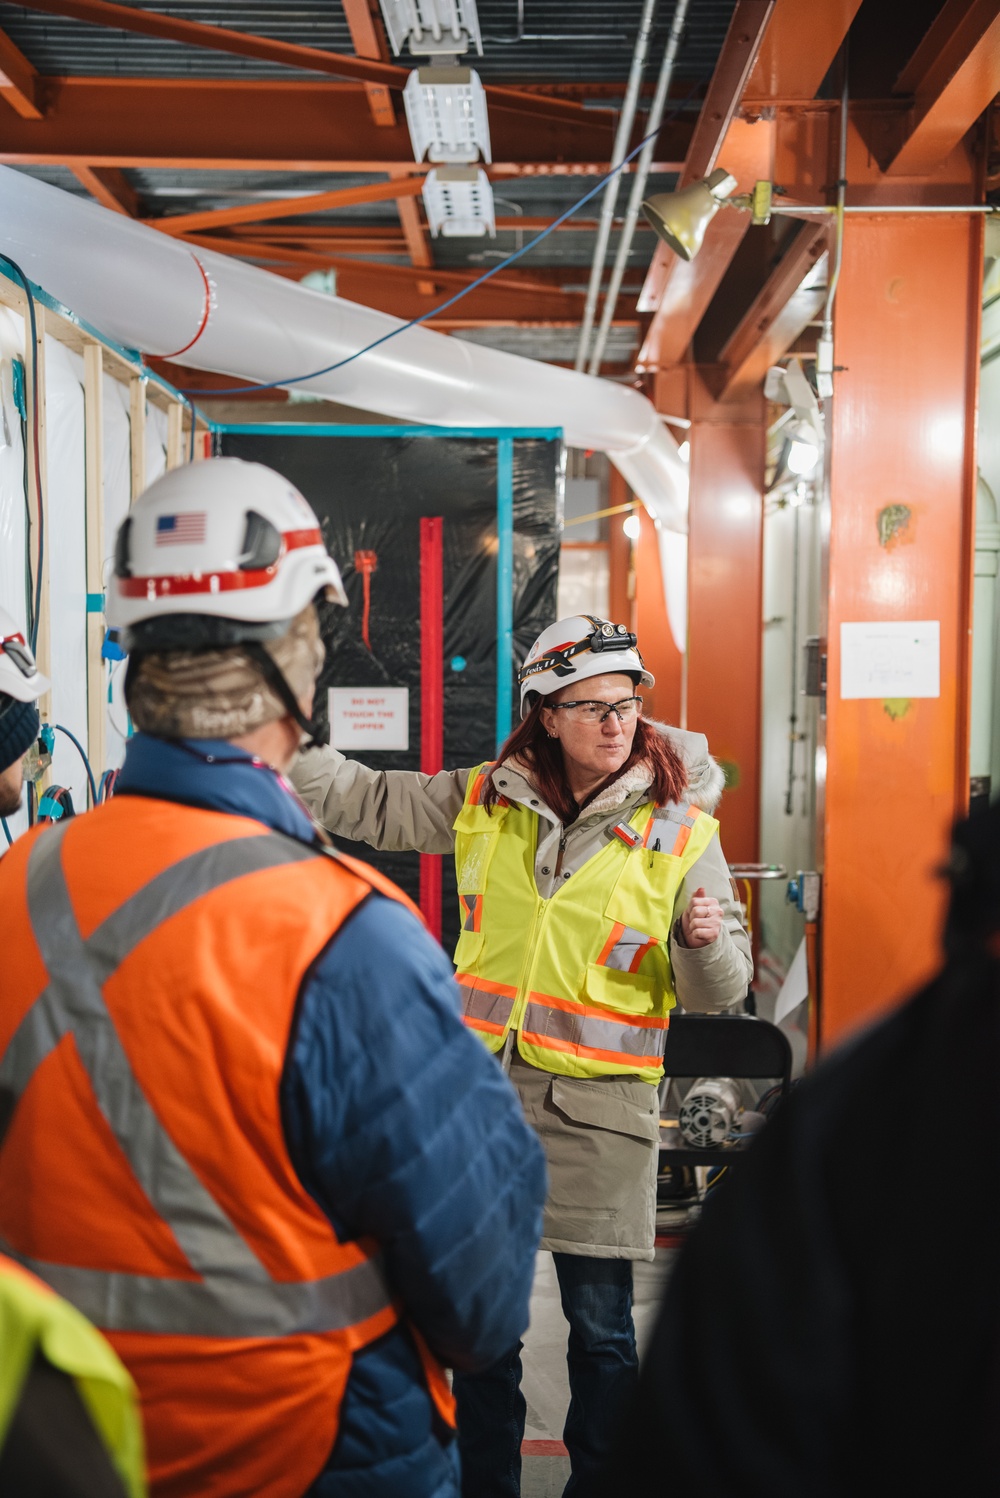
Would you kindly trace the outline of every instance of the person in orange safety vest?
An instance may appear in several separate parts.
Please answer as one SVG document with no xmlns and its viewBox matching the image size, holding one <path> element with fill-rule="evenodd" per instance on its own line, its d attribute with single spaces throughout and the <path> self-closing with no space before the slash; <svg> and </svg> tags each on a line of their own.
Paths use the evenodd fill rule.
<svg viewBox="0 0 1000 1498">
<path fill-rule="evenodd" d="M 29 832 L 0 861 L 0 942 L 5 958 L 0 1025 L 0 1249 L 42 1278 L 104 1331 L 140 1390 L 153 1498 L 297 1498 L 300 1494 L 450 1498 L 459 1491 L 452 1401 L 442 1368 L 486 1368 L 524 1330 L 545 1185 L 542 1154 L 506 1079 L 462 1023 L 450 966 L 401 893 L 367 866 L 334 854 L 282 776 L 304 735 L 316 736 L 311 700 L 323 658 L 314 599 L 347 600 L 311 508 L 287 480 L 259 465 L 218 458 L 171 471 L 139 498 L 119 532 L 107 614 L 130 652 L 126 693 L 135 725 L 114 799 L 72 822 Z"/>
</svg>

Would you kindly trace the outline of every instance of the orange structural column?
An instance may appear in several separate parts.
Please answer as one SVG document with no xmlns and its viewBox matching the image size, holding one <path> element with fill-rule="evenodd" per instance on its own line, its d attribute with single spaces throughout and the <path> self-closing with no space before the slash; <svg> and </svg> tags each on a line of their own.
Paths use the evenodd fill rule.
<svg viewBox="0 0 1000 1498">
<path fill-rule="evenodd" d="M 759 390 L 739 403 L 717 403 L 698 372 L 692 376 L 689 545 L 689 575 L 686 725 L 707 735 L 711 752 L 724 764 L 728 783 L 720 809 L 723 843 L 730 861 L 753 861 L 758 858 L 760 797 L 762 510 L 765 444 L 764 403 Z"/>
<path fill-rule="evenodd" d="M 968 784 L 969 638 L 982 241 L 981 221 L 969 215 L 886 216 L 848 215 L 835 318 L 835 389 L 831 409 L 827 703 L 824 802 L 820 782 L 823 886 L 820 1039 L 825 1045 L 906 995 L 935 969 L 946 891 L 940 875 L 953 819 L 966 808 Z M 956 189 L 955 198 L 972 200 L 971 182 Z M 896 632 L 877 628 L 886 622 L 916 626 Z M 929 657 L 939 636 L 939 676 Z"/>
<path fill-rule="evenodd" d="M 680 725 L 682 708 L 681 698 L 683 669 L 683 654 L 675 642 L 668 618 L 658 535 L 654 521 L 645 509 L 640 506 L 641 532 L 634 546 L 635 572 L 635 627 L 644 661 L 655 678 L 655 687 L 644 689 L 645 713 L 674 725 Z"/>
</svg>

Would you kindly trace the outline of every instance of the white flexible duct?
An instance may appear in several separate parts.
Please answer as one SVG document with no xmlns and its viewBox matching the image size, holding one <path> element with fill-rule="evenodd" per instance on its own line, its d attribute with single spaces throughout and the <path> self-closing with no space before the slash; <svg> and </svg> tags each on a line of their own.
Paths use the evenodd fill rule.
<svg viewBox="0 0 1000 1498">
<path fill-rule="evenodd" d="M 402 325 L 400 320 L 349 301 L 319 293 L 209 250 L 192 251 L 166 235 L 8 168 L 0 167 L 0 246 L 33 281 L 109 337 L 152 354 L 169 356 L 195 340 L 182 356 L 189 366 L 252 380 L 279 382 L 345 358 Z M 650 401 L 629 387 L 454 339 L 421 327 L 412 328 L 340 370 L 305 382 L 300 387 L 356 407 L 418 423 L 447 426 L 497 425 L 562 427 L 569 445 L 604 451 L 663 528 L 687 531 L 687 469 Z M 211 312 L 199 337 L 207 305 L 203 268 L 212 284 Z M 671 624 L 680 643 L 684 631 L 672 599 Z"/>
</svg>

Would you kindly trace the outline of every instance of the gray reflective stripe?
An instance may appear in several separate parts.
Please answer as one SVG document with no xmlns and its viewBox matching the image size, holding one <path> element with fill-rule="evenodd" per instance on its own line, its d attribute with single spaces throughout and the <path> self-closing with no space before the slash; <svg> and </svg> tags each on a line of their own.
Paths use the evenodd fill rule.
<svg viewBox="0 0 1000 1498">
<path fill-rule="evenodd" d="M 603 965 L 623 971 L 629 971 L 640 949 L 654 941 L 650 936 L 627 926 L 605 959 Z"/>
<path fill-rule="evenodd" d="M 568 1011 L 529 1001 L 523 1023 L 523 1030 L 527 1037 L 551 1038 L 596 1050 L 617 1051 L 650 1063 L 662 1057 L 665 1045 L 666 1029 L 640 1027 L 598 1017 L 584 1009 Z"/>
<path fill-rule="evenodd" d="M 0 1249 L 42 1279 L 103 1330 L 222 1338 L 275 1337 L 305 1332 L 322 1333 L 345 1329 L 381 1312 L 390 1303 L 378 1260 L 366 1260 L 333 1276 L 314 1281 L 290 1283 L 269 1282 L 265 1287 L 219 1276 L 212 1283 L 98 1271 L 40 1260 L 20 1253 L 0 1239 Z"/>
<path fill-rule="evenodd" d="M 472 987 L 463 983 L 458 979 L 463 999 L 463 1018 L 468 1019 L 479 1019 L 505 1028 L 513 1009 L 515 1000 L 513 996 L 494 993 L 484 989 Z"/>
<path fill-rule="evenodd" d="M 122 1330 L 161 1330 L 180 1334 L 232 1336 L 258 1335 L 249 1326 L 320 1330 L 353 1324 L 359 1297 L 366 1317 L 390 1303 L 379 1269 L 370 1262 L 322 1281 L 277 1285 L 215 1199 L 202 1184 L 159 1121 L 140 1088 L 103 999 L 102 984 L 145 937 L 198 898 L 245 875 L 317 856 L 311 848 L 278 834 L 264 833 L 209 846 L 164 870 L 115 911 L 83 942 L 60 861 L 65 823 L 37 840 L 28 862 L 28 906 L 33 932 L 48 972 L 49 982 L 22 1020 L 0 1062 L 0 1095 L 7 1103 L 7 1122 L 39 1065 L 64 1036 L 71 1033 L 97 1102 L 152 1206 L 168 1226 L 200 1282 L 151 1278 L 52 1265 L 40 1271 L 49 1282 L 77 1283 L 82 1299 L 68 1289 L 63 1293 L 101 1326 Z M 323 1325 L 312 1326 L 307 1319 L 314 1311 Z M 158 1304 L 143 1305 L 148 1296 L 158 1296 Z"/>
<path fill-rule="evenodd" d="M 653 808 L 651 823 L 645 836 L 645 844 L 647 848 L 653 849 L 659 840 L 661 852 L 671 853 L 682 828 L 692 829 L 699 814 L 696 808 L 682 807 L 675 803 L 671 803 L 665 806 Z"/>
<path fill-rule="evenodd" d="M 464 896 L 467 909 L 467 913 L 463 926 L 463 930 L 468 931 L 475 931 L 475 920 L 478 906 L 482 896 L 478 894 Z"/>
</svg>

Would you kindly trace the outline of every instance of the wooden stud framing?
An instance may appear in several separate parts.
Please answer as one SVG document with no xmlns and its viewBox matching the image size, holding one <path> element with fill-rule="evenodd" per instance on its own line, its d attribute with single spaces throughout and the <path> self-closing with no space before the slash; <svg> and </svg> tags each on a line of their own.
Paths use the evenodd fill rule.
<svg viewBox="0 0 1000 1498">
<path fill-rule="evenodd" d="M 104 532 L 103 398 L 104 349 L 99 343 L 89 343 L 84 350 L 84 381 L 86 498 L 87 660 L 88 752 L 91 763 L 99 775 L 106 762 L 107 722 L 105 665 L 101 654 L 104 632 L 103 613 L 91 605 L 104 591 L 105 538 Z"/>
<path fill-rule="evenodd" d="M 178 402 L 171 402 L 168 411 L 166 466 L 168 470 L 179 466 L 184 460 L 184 421 L 185 407 Z"/>
<path fill-rule="evenodd" d="M 146 486 L 146 400 L 147 378 L 141 375 L 133 375 L 130 381 L 130 407 L 131 503 L 135 502 Z"/>
</svg>

